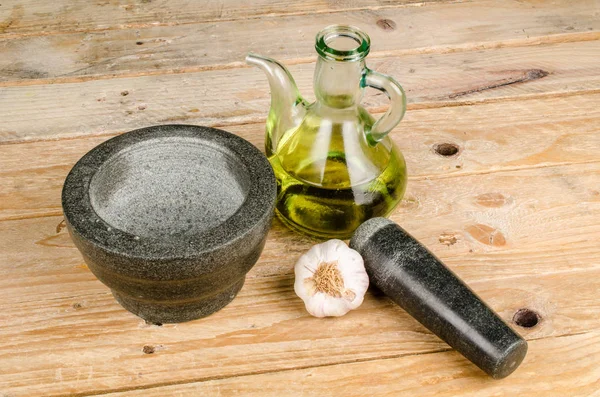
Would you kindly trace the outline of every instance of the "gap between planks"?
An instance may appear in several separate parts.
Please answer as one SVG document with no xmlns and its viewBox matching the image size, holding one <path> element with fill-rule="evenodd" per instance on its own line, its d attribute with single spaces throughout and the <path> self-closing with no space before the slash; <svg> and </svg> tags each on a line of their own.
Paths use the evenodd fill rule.
<svg viewBox="0 0 600 397">
<path fill-rule="evenodd" d="M 485 98 L 473 100 L 455 101 L 437 101 L 413 103 L 407 105 L 407 110 L 416 110 L 455 107 L 484 105 L 488 104 L 510 102 L 555 98 L 600 94 L 600 89 L 585 89 L 565 92 L 558 92 L 523 94 L 493 98 Z M 131 130 L 128 130 L 117 133 L 113 132 L 103 133 L 89 133 L 84 135 L 51 137 L 41 138 L 28 138 L 14 139 L 7 141 L 0 140 L 0 146 L 5 145 L 13 145 L 35 143 L 39 142 L 66 141 L 104 137 L 111 138 Z M 205 126 L 216 128 L 260 124 L 265 124 L 266 118 L 261 116 L 254 119 L 243 121 L 219 122 L 209 124 Z M 378 107 L 369 107 L 369 111 L 375 116 L 380 116 L 387 110 L 387 106 L 380 106 Z M 166 124 L 180 124 L 175 122 Z"/>
<path fill-rule="evenodd" d="M 449 347 L 447 348 L 434 350 L 430 351 L 382 356 L 375 358 L 370 358 L 341 361 L 336 363 L 331 363 L 311 365 L 302 365 L 297 367 L 272 370 L 256 371 L 250 371 L 236 375 L 226 376 L 228 375 L 194 379 L 182 381 L 167 382 L 152 384 L 136 387 L 127 387 L 112 389 L 108 389 L 90 393 L 79 393 L 56 396 L 59 397 L 65 397 L 69 396 L 76 397 L 99 396 L 125 392 L 147 390 L 164 387 L 186 385 L 197 383 L 201 383 L 219 380 L 233 379 L 249 377 L 259 375 L 285 373 L 299 370 L 314 369 L 373 362 L 377 362 L 412 357 L 425 356 L 453 351 L 455 350 Z M 527 342 L 565 338 L 595 333 L 595 330 L 590 330 L 561 335 L 532 338 L 527 339 Z"/>
<path fill-rule="evenodd" d="M 59 301 L 79 301 L 95 297 L 107 296 L 114 299 L 110 290 L 106 287 L 107 291 L 90 293 L 74 294 L 70 296 L 65 296 L 50 298 L 44 298 L 44 302 Z M 553 276 L 558 275 L 563 276 L 567 276 L 575 274 L 590 272 L 595 272 L 599 269 L 593 268 L 588 269 L 572 269 L 553 271 L 537 271 L 536 276 Z M 521 274 L 514 274 L 516 275 L 504 276 L 500 278 L 479 278 L 468 283 L 469 287 L 492 282 L 503 281 L 515 279 L 516 280 L 528 277 Z M 256 280 L 266 281 L 279 279 L 286 276 L 291 280 L 294 275 L 275 275 L 273 274 L 263 275 L 258 274 L 251 279 Z M 588 331 L 580 331 L 566 334 L 527 338 L 528 341 L 534 340 L 545 339 L 553 337 L 563 337 L 585 333 Z M 409 353 L 389 356 L 392 357 L 399 357 L 435 353 L 440 351 L 453 350 L 451 348 L 447 349 L 442 349 L 429 352 Z M 40 301 L 38 297 L 35 299 L 28 299 L 11 302 L 12 305 L 22 305 Z M 379 358 L 372 358 L 368 359 L 356 359 L 362 361 L 375 360 Z M 120 311 L 126 310 L 120 306 L 115 310 Z M 452 259 L 452 255 L 445 258 Z M 277 372 L 280 370 L 272 370 L 271 372 Z M 335 363 L 325 365 L 336 365 Z M 232 377 L 239 376 L 234 374 Z"/>
<path fill-rule="evenodd" d="M 302 365 L 297 367 L 280 369 L 278 370 L 250 371 L 236 375 L 228 375 L 194 379 L 182 381 L 167 382 L 148 385 L 137 387 L 129 387 L 105 390 L 89 393 L 85 393 L 61 395 L 55 397 L 65 397 L 69 396 L 78 397 L 96 396 L 128 391 L 145 390 L 162 387 L 182 385 L 237 378 L 250 377 L 248 376 L 282 373 L 298 370 L 332 367 L 339 365 L 354 364 L 394 359 L 406 357 L 422 356 L 447 352 L 454 350 L 451 348 L 445 348 L 425 352 L 421 352 L 391 355 L 374 358 L 369 358 L 341 361 L 336 363 L 332 363 L 311 365 Z M 553 337 L 542 338 L 537 339 L 548 339 Z M 564 336 L 571 336 L 569 335 L 561 335 Z"/>
<path fill-rule="evenodd" d="M 600 40 L 600 30 L 590 32 L 555 34 L 547 36 L 541 36 L 528 38 L 474 43 L 446 46 L 438 46 L 371 52 L 368 59 L 380 59 L 388 57 L 408 56 L 413 55 L 444 54 L 510 48 L 526 47 Z M 241 61 L 228 63 L 157 70 L 149 70 L 137 72 L 120 72 L 105 74 L 73 76 L 68 75 L 51 78 L 32 79 L 8 81 L 0 81 L 0 87 L 14 87 L 71 83 L 79 83 L 97 80 L 104 80 L 153 76 L 182 74 L 233 69 L 251 68 Z M 285 65 L 289 66 L 314 63 L 314 57 L 302 57 L 284 61 Z M 79 70 L 68 73 L 74 74 Z M 80 70 L 90 68 L 88 66 Z"/>
<path fill-rule="evenodd" d="M 456 376 L 444 377 L 445 376 L 429 378 L 435 382 L 429 384 L 435 389 L 439 382 L 440 381 L 445 382 L 438 385 L 444 388 L 444 383 L 448 381 L 452 382 L 454 380 L 462 378 L 464 381 L 468 381 L 473 385 L 466 384 L 463 382 L 462 386 L 455 385 L 452 391 L 441 392 L 444 395 L 456 395 L 464 393 L 477 396 L 485 394 L 486 396 L 511 395 L 515 395 L 514 391 L 512 386 L 521 385 L 518 389 L 527 392 L 535 392 L 537 388 L 534 382 L 532 385 L 532 375 L 536 376 L 534 371 L 529 371 L 525 368 L 521 368 L 517 370 L 514 376 L 515 384 L 509 380 L 504 381 L 510 383 L 506 386 L 503 386 L 503 381 L 489 379 L 479 375 L 476 369 L 472 365 L 465 362 L 465 370 L 468 366 L 467 372 L 462 371 L 457 367 L 452 370 L 456 372 Z M 596 329 L 588 332 L 576 333 L 559 337 L 549 338 L 545 338 L 546 344 L 543 339 L 541 341 L 534 343 L 533 350 L 535 349 L 535 353 L 531 352 L 533 360 L 540 360 L 544 353 L 540 351 L 540 345 L 554 345 L 567 344 L 574 340 L 597 339 L 599 335 Z M 180 390 L 181 395 L 196 395 L 191 393 L 195 391 L 198 392 L 200 390 L 193 388 L 205 384 L 214 391 L 215 385 L 217 390 L 221 391 L 218 384 L 221 383 L 224 385 L 229 383 L 231 387 L 232 382 L 236 382 L 237 378 L 233 378 L 228 381 L 215 381 L 186 384 Z M 377 366 L 377 364 L 382 363 L 381 368 L 386 368 L 388 363 L 392 366 L 400 361 L 407 361 L 411 360 L 411 357 L 402 357 L 400 358 L 388 358 L 381 360 L 371 360 L 364 366 L 369 367 Z M 299 370 L 297 374 L 300 375 L 297 380 L 303 385 L 308 385 L 307 390 L 302 387 L 302 394 L 303 396 L 305 391 L 312 395 L 312 393 L 318 392 L 319 388 L 321 392 L 322 392 L 328 388 L 326 385 L 315 387 L 306 380 L 303 381 L 301 376 L 302 372 L 306 373 L 306 370 Z M 349 367 L 356 367 L 356 365 L 350 364 L 346 364 L 336 368 L 324 368 L 322 372 L 329 372 L 329 377 L 335 377 L 338 371 L 342 371 L 345 377 L 349 375 L 343 371 Z M 249 380 L 266 381 L 270 378 L 277 378 L 277 374 L 268 374 L 270 375 L 252 376 L 248 379 L 245 377 L 241 379 L 242 384 L 250 384 Z M 429 390 L 429 394 L 426 391 L 424 394 L 422 387 L 413 387 L 408 390 L 402 390 L 406 392 L 410 392 L 410 395 L 430 395 L 431 393 L 438 394 L 433 390 Z M 161 387 L 157 388 L 145 389 L 146 392 L 150 391 L 153 396 L 162 395 L 155 392 L 158 391 L 163 393 L 175 389 L 172 387 Z M 347 387 L 355 387 L 358 386 L 358 390 L 354 391 L 353 395 L 364 395 L 358 391 L 360 390 L 365 390 L 366 384 L 356 384 L 353 386 L 351 378 Z M 436 355 L 438 356 L 420 355 L 431 364 L 431 359 L 435 359 L 441 355 L 447 355 L 446 352 L 441 352 Z M 592 384 L 586 383 L 591 386 L 597 385 L 599 381 L 595 379 L 591 379 Z M 478 379 L 483 380 L 488 384 L 484 385 L 480 384 L 476 385 Z M 394 381 L 388 378 L 382 380 L 382 383 L 392 382 Z M 466 361 L 463 359 L 458 359 L 454 354 L 456 363 Z M 370 376 L 376 375 L 378 371 L 376 369 L 374 375 L 371 370 L 367 376 Z M 559 387 L 563 392 L 570 389 L 563 386 Z M 412 360 L 413 362 L 412 367 L 416 367 L 418 364 L 416 360 Z M 262 395 L 262 393 L 256 393 L 256 388 L 253 395 Z M 122 393 L 117 392 L 113 394 L 122 396 Z M 598 394 L 594 392 L 598 388 L 594 388 L 593 396 Z M 230 388 L 225 388 L 231 393 L 232 389 Z M 424 386 L 421 382 L 421 386 L 428 387 L 426 382 Z M 551 394 L 554 395 L 561 396 L 565 394 Z M 577 357 L 580 358 L 585 358 L 585 353 L 583 353 L 583 357 Z M 489 389 L 496 389 L 495 393 Z M 134 395 L 141 395 L 141 393 L 134 393 Z M 387 373 L 383 370 L 384 377 Z M 563 341 L 559 339 L 567 339 L 567 341 Z M 498 394 L 498 388 L 502 392 Z M 567 393 L 567 395 L 573 395 L 575 394 Z M 312 379 L 315 383 L 318 380 Z M 292 388 L 297 391 L 298 391 L 298 388 Z M 524 385 L 526 390 L 522 390 Z M 513 390 L 513 394 L 509 391 Z M 228 395 L 227 391 L 224 395 Z M 587 360 L 588 362 L 593 360 Z M 397 395 L 392 393 L 391 395 Z M 397 371 L 398 367 L 395 368 Z"/>
<path fill-rule="evenodd" d="M 459 174 L 442 174 L 422 175 L 414 177 L 408 177 L 408 179 L 413 181 L 426 180 L 433 180 L 448 179 L 465 176 L 475 176 L 493 174 L 504 172 L 519 171 L 524 170 L 548 168 L 567 166 L 573 166 L 600 163 L 600 158 L 599 160 L 577 161 L 549 164 L 537 164 L 518 166 L 510 166 L 500 169 L 492 169 L 468 172 L 463 172 Z"/>
<path fill-rule="evenodd" d="M 507 167 L 501 169 L 491 170 L 485 170 L 470 172 L 465 172 L 458 174 L 440 174 L 424 175 L 408 177 L 408 181 L 432 180 L 436 180 L 457 178 L 473 176 L 494 174 L 498 173 L 518 171 L 534 169 L 551 168 L 569 166 L 587 165 L 588 164 L 600 163 L 600 159 L 598 160 L 581 161 L 579 162 L 573 161 L 569 162 L 549 164 L 539 164 L 519 166 Z M 62 210 L 59 209 L 39 214 L 34 214 L 0 217 L 0 222 L 44 218 L 63 216 Z"/>
</svg>

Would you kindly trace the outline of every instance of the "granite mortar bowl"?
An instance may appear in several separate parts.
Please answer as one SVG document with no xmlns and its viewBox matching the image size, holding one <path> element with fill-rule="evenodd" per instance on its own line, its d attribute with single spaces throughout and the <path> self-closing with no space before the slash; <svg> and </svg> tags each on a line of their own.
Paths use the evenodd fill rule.
<svg viewBox="0 0 600 397">
<path fill-rule="evenodd" d="M 165 125 L 140 129 L 113 138 L 101 144 L 82 157 L 67 176 L 62 193 L 62 204 L 69 233 L 91 271 L 101 282 L 110 287 L 115 298 L 123 307 L 149 322 L 160 323 L 184 322 L 212 314 L 231 302 L 243 285 L 246 273 L 251 269 L 261 254 L 273 215 L 276 196 L 276 182 L 268 160 L 258 149 L 242 138 L 218 129 L 186 125 Z"/>
</svg>

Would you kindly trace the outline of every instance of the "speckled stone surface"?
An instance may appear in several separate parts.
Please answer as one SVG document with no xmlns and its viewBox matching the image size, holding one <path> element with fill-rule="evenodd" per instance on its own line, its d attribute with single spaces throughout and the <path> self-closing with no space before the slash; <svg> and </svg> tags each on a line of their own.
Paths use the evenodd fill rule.
<svg viewBox="0 0 600 397">
<path fill-rule="evenodd" d="M 428 250 L 399 226 L 390 220 L 383 218 L 373 218 L 362 224 L 356 231 L 349 244 L 363 256 L 370 281 L 417 320 L 495 379 L 504 378 L 513 372 L 521 363 L 527 353 L 527 342 L 515 332 L 500 318 L 467 286 L 462 281 Z"/>
<path fill-rule="evenodd" d="M 273 216 L 276 194 L 276 184 L 272 169 L 265 156 L 247 141 L 230 133 L 212 128 L 184 125 L 163 125 L 136 130 L 108 140 L 90 151 L 73 167 L 64 184 L 62 196 L 63 211 L 70 234 L 92 272 L 111 289 L 118 302 L 131 312 L 151 322 L 162 323 L 183 322 L 206 316 L 227 305 L 242 287 L 246 274 L 260 257 Z"/>
</svg>

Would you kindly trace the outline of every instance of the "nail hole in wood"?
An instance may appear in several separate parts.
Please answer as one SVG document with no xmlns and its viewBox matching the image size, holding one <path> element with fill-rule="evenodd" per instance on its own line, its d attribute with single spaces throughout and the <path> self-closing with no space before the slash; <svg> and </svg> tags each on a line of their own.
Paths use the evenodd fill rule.
<svg viewBox="0 0 600 397">
<path fill-rule="evenodd" d="M 527 328 L 531 328 L 537 325 L 541 318 L 538 313 L 532 310 L 525 308 L 518 310 L 515 314 L 513 318 L 513 322 L 517 325 L 521 327 Z"/>
<path fill-rule="evenodd" d="M 143 353 L 148 354 L 153 354 L 155 352 L 155 348 L 154 346 L 146 345 L 143 348 Z"/>
<path fill-rule="evenodd" d="M 442 156 L 448 157 L 456 155 L 459 151 L 459 147 L 455 144 L 449 143 L 442 143 L 434 146 L 434 151 L 438 154 Z"/>
<path fill-rule="evenodd" d="M 142 45 L 145 44 L 141 41 L 138 41 L 137 40 L 136 45 Z"/>
<path fill-rule="evenodd" d="M 384 30 L 385 31 L 391 31 L 395 30 L 397 25 L 396 24 L 393 20 L 387 19 L 381 19 L 376 22 L 377 26 Z"/>
<path fill-rule="evenodd" d="M 129 95 L 129 92 L 126 90 L 121 92 L 121 96 L 125 96 Z"/>
<path fill-rule="evenodd" d="M 60 223 L 58 224 L 56 228 L 56 232 L 57 234 L 61 232 L 66 226 L 66 222 L 65 219 L 62 219 Z"/>
</svg>

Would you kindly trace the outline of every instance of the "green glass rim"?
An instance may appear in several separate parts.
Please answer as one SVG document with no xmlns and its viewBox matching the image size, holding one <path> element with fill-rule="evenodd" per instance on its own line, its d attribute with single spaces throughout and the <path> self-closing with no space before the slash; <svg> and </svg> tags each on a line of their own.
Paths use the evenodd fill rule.
<svg viewBox="0 0 600 397">
<path fill-rule="evenodd" d="M 370 38 L 365 32 L 353 26 L 345 25 L 332 25 L 323 29 L 317 34 L 315 48 L 319 55 L 328 60 L 341 61 L 358 61 L 364 59 L 368 54 L 370 50 Z M 357 47 L 349 50 L 340 50 L 329 46 L 329 42 L 338 37 L 344 37 L 352 39 L 357 43 Z"/>
</svg>

